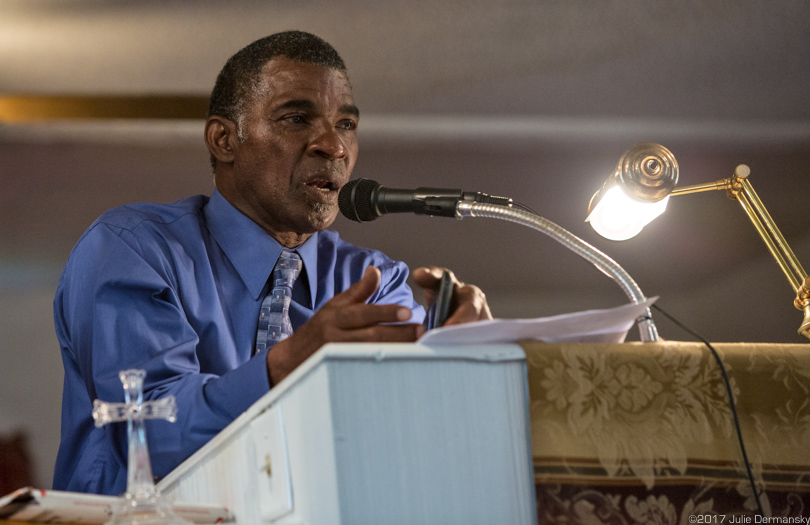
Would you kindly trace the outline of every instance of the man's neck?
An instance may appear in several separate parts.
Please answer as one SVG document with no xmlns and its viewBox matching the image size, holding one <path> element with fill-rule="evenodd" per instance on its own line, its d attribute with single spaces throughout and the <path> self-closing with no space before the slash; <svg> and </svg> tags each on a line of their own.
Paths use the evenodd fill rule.
<svg viewBox="0 0 810 525">
<path fill-rule="evenodd" d="M 268 234 L 275 239 L 278 243 L 287 248 L 296 248 L 302 244 L 313 235 L 312 233 L 300 234 L 293 232 L 277 232 L 271 231 L 265 228 Z"/>
</svg>

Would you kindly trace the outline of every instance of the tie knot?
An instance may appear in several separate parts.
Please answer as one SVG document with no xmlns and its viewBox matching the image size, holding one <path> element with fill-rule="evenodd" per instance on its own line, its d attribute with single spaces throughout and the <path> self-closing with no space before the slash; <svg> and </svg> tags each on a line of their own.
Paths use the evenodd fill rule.
<svg viewBox="0 0 810 525">
<path fill-rule="evenodd" d="M 298 276 L 302 267 L 302 261 L 297 253 L 286 250 L 282 250 L 274 268 L 274 276 L 275 286 L 287 286 L 291 288 L 295 280 Z"/>
<path fill-rule="evenodd" d="M 296 273 L 300 271 L 302 264 L 300 257 L 297 253 L 284 249 L 283 248 L 275 266 L 275 270 L 284 269 L 293 269 Z"/>
</svg>

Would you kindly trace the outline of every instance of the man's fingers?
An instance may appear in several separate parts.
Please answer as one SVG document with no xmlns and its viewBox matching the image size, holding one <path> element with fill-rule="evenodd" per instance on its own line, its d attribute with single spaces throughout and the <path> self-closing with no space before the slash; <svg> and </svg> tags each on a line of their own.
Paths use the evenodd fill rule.
<svg viewBox="0 0 810 525">
<path fill-rule="evenodd" d="M 435 300 L 438 293 L 444 268 L 432 266 L 420 267 L 413 271 L 413 277 L 414 281 L 419 287 L 424 289 L 425 299 L 428 305 L 431 305 Z M 454 285 L 454 294 L 462 285 L 455 276 L 452 271 L 447 270 Z"/>
<path fill-rule="evenodd" d="M 413 324 L 400 324 L 411 318 L 411 309 L 395 304 L 378 305 L 365 303 L 379 286 L 381 277 L 380 270 L 370 265 L 361 279 L 346 290 L 332 298 L 291 336 L 275 345 L 267 356 L 267 365 L 270 377 L 274 384 L 281 380 L 323 345 L 330 342 L 414 342 L 424 331 L 424 326 Z"/>
<path fill-rule="evenodd" d="M 431 289 L 439 286 L 444 269 L 436 266 L 429 266 L 427 267 L 421 267 L 414 270 L 412 275 L 415 283 L 422 288 Z M 455 282 L 455 276 L 450 272 L 453 279 Z"/>
<path fill-rule="evenodd" d="M 444 324 L 444 326 L 455 325 L 487 319 L 493 319 L 484 293 L 476 286 L 463 283 L 458 280 L 453 273 L 448 271 L 454 288 L 451 309 L 452 314 Z M 414 282 L 425 290 L 425 297 L 428 304 L 432 304 L 435 300 L 441 280 L 442 275 L 445 269 L 434 266 L 417 268 L 413 273 Z"/>
<path fill-rule="evenodd" d="M 366 269 L 362 278 L 343 292 L 336 295 L 327 303 L 336 306 L 347 306 L 352 304 L 363 303 L 374 293 L 380 284 L 381 276 L 380 270 L 373 266 L 366 267 Z"/>
<path fill-rule="evenodd" d="M 402 324 L 400 325 L 382 325 L 370 326 L 353 330 L 348 330 L 341 333 L 344 341 L 351 342 L 414 342 L 424 333 L 425 329 L 423 325 L 419 324 Z"/>
<path fill-rule="evenodd" d="M 485 295 L 477 286 L 471 285 L 460 285 L 455 292 L 456 296 L 454 301 L 455 309 L 453 313 L 443 325 L 448 326 L 488 319 L 492 319 L 492 317 Z"/>
<path fill-rule="evenodd" d="M 353 329 L 365 327 L 383 323 L 400 323 L 409 320 L 412 314 L 411 310 L 406 307 L 393 304 L 384 305 L 368 304 L 358 304 L 343 306 L 329 311 L 334 318 L 334 326 L 339 329 Z"/>
</svg>

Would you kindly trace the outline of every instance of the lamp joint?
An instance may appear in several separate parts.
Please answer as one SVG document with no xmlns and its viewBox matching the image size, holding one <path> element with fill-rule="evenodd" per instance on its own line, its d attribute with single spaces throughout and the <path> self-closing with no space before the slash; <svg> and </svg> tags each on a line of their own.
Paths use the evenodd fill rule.
<svg viewBox="0 0 810 525">
<path fill-rule="evenodd" d="M 741 178 L 735 173 L 728 181 L 726 188 L 727 195 L 729 199 L 733 200 L 737 200 L 740 193 L 743 189 L 743 179 Z"/>
<path fill-rule="evenodd" d="M 797 294 L 794 304 L 798 310 L 802 310 L 810 305 L 810 277 L 805 277 L 804 281 L 799 288 Z"/>
</svg>

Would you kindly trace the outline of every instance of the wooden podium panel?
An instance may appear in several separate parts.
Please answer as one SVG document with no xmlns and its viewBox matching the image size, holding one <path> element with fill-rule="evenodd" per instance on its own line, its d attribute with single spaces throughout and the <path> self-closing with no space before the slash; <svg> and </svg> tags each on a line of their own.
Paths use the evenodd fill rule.
<svg viewBox="0 0 810 525">
<path fill-rule="evenodd" d="M 239 523 L 319 524 L 528 524 L 536 522 L 528 411 L 528 388 L 524 352 L 516 345 L 429 348 L 421 345 L 387 344 L 327 345 L 160 483 L 157 488 L 175 500 L 218 502 L 233 511 Z"/>
</svg>

